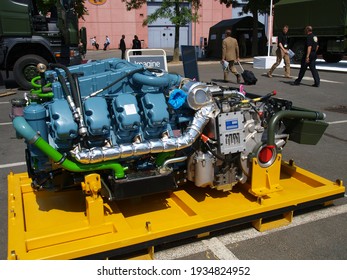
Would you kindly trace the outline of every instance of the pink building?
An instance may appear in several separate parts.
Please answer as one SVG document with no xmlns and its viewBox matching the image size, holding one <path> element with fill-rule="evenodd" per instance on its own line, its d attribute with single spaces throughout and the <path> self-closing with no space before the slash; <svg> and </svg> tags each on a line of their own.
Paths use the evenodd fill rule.
<svg viewBox="0 0 347 280">
<path fill-rule="evenodd" d="M 86 27 L 87 31 L 87 35 L 90 39 L 95 36 L 102 49 L 107 34 L 111 40 L 110 49 L 118 48 L 121 35 L 124 34 L 127 48 L 131 48 L 134 35 L 137 35 L 142 42 L 142 48 L 173 48 L 174 44 L 174 25 L 167 19 L 161 19 L 147 26 L 142 26 L 143 20 L 157 8 L 161 5 L 161 1 L 150 1 L 140 9 L 128 11 L 126 9 L 125 3 L 119 0 L 88 0 L 84 3 L 88 10 L 89 14 L 84 16 L 84 20 L 80 20 L 80 26 Z M 210 0 L 208 1 L 203 1 L 202 6 L 199 11 L 200 17 L 198 23 L 191 23 L 180 28 L 180 45 L 199 45 L 203 42 L 202 38 L 207 38 L 209 33 L 209 28 L 213 25 L 224 19 L 230 19 L 232 14 L 231 9 L 219 4 L 219 1 Z M 92 49 L 90 42 L 87 49 Z"/>
</svg>

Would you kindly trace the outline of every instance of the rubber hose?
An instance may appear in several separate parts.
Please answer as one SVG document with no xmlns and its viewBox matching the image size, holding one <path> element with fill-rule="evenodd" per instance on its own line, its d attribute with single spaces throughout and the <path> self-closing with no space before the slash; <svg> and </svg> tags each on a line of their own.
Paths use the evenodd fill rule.
<svg viewBox="0 0 347 280">
<path fill-rule="evenodd" d="M 69 160 L 63 155 L 51 146 L 38 134 L 33 129 L 27 122 L 24 117 L 16 117 L 13 121 L 13 125 L 18 134 L 25 138 L 28 143 L 32 144 L 39 149 L 56 163 L 65 169 L 72 172 L 90 172 L 100 170 L 110 170 L 114 171 L 114 176 L 117 178 L 124 178 L 125 176 L 124 171 L 127 169 L 122 167 L 119 163 L 115 162 L 111 162 L 97 163 L 85 165 L 80 163 L 76 163 Z"/>
<path fill-rule="evenodd" d="M 49 64 L 51 68 L 62 68 L 65 72 L 67 79 L 70 85 L 71 95 L 72 98 L 77 95 L 76 92 L 77 90 L 71 73 L 69 69 L 65 65 L 52 63 L 53 64 Z M 74 101 L 75 103 L 75 100 Z"/>
</svg>

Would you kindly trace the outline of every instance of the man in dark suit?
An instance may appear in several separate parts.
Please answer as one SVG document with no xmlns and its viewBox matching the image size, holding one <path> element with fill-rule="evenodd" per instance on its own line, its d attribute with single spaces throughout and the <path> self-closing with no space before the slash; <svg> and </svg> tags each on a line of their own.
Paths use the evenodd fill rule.
<svg viewBox="0 0 347 280">
<path fill-rule="evenodd" d="M 121 58 L 124 59 L 125 59 L 125 55 L 126 47 L 125 41 L 124 38 L 125 40 L 125 35 L 122 35 L 122 37 L 120 41 L 119 48 L 121 51 Z"/>
</svg>

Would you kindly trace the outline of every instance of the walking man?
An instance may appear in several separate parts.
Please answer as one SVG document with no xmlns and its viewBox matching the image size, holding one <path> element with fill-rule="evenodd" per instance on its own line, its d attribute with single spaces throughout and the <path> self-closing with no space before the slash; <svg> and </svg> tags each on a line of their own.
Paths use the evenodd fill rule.
<svg viewBox="0 0 347 280">
<path fill-rule="evenodd" d="M 104 46 L 103 50 L 106 51 L 108 47 L 110 44 L 110 40 L 108 36 L 106 35 Z"/>
<path fill-rule="evenodd" d="M 97 51 L 99 49 L 99 45 L 96 40 L 96 36 L 92 37 L 94 38 L 91 38 L 91 42 L 92 46 L 94 46 Z"/>
<path fill-rule="evenodd" d="M 125 55 L 126 47 L 125 41 L 124 38 L 125 40 L 125 35 L 122 35 L 122 37 L 120 41 L 119 48 L 121 51 L 121 58 L 124 59 L 125 59 Z"/>
<path fill-rule="evenodd" d="M 133 49 L 140 49 L 142 48 L 141 43 L 141 41 L 139 40 L 137 35 L 134 35 L 134 38 L 132 42 L 133 43 L 132 48 Z M 133 55 L 140 55 L 143 53 L 140 51 L 135 51 L 134 50 Z"/>
<path fill-rule="evenodd" d="M 268 73 L 267 72 L 267 77 L 272 78 L 272 74 L 281 62 L 283 58 L 284 59 L 285 69 L 285 78 L 290 78 L 290 61 L 288 45 L 288 38 L 287 34 L 288 30 L 289 29 L 287 25 L 285 25 L 282 30 L 282 31 L 278 36 L 278 47 L 276 51 L 276 55 L 277 57 L 276 61 L 272 66 Z"/>
<path fill-rule="evenodd" d="M 238 43 L 236 39 L 231 37 L 231 30 L 227 29 L 225 33 L 225 38 L 222 43 L 222 62 L 225 61 L 229 62 L 228 63 L 228 67 L 224 70 L 224 81 L 228 83 L 228 74 L 230 70 L 234 75 L 235 75 L 237 79 L 237 83 L 241 83 L 241 79 L 240 75 L 237 71 L 236 67 L 234 65 L 235 61 L 238 62 L 239 60 L 239 48 Z"/>
<path fill-rule="evenodd" d="M 305 29 L 305 34 L 307 35 L 305 44 L 304 53 L 304 54 L 301 61 L 301 66 L 298 77 L 294 82 L 293 85 L 300 85 L 301 81 L 304 76 L 307 69 L 307 67 L 309 67 L 313 77 L 314 81 L 313 87 L 319 87 L 320 85 L 320 78 L 317 70 L 316 67 L 317 51 L 319 47 L 318 42 L 318 37 L 313 34 L 312 29 L 313 31 L 312 26 L 306 26 Z"/>
</svg>

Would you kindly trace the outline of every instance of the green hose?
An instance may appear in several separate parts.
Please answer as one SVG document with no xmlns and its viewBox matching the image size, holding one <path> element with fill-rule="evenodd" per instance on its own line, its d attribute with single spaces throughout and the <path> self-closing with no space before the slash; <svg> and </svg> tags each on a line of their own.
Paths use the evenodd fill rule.
<svg viewBox="0 0 347 280">
<path fill-rule="evenodd" d="M 38 76 L 34 77 L 31 81 L 31 85 L 35 88 L 40 89 L 41 88 L 41 84 L 37 84 L 36 81 L 42 78 L 40 77 L 42 76 Z"/>
<path fill-rule="evenodd" d="M 32 85 L 34 89 L 31 90 L 31 92 L 40 98 L 53 98 L 54 96 L 53 92 L 49 91 L 51 92 L 44 93 L 42 92 L 42 88 L 46 87 L 50 87 L 51 85 L 51 83 L 49 83 L 43 86 L 39 84 L 36 83 L 36 81 L 41 79 L 41 77 L 39 76 L 35 76 L 31 81 L 31 85 Z"/>
<path fill-rule="evenodd" d="M 43 138 L 39 137 L 35 142 L 34 145 L 38 148 L 49 157 L 56 163 L 60 165 L 65 169 L 74 172 L 87 172 L 99 170 L 105 170 L 109 169 L 113 171 L 116 178 L 124 178 L 124 170 L 127 168 L 123 168 L 119 163 L 113 162 L 96 163 L 92 164 L 84 165 L 85 164 L 76 163 L 64 158 L 64 156 L 47 143 Z"/>
<path fill-rule="evenodd" d="M 90 172 L 98 170 L 110 170 L 114 171 L 114 175 L 117 179 L 125 177 L 124 171 L 128 168 L 122 167 L 119 163 L 110 161 L 107 162 L 90 164 L 87 165 L 73 162 L 65 158 L 61 153 L 56 150 L 51 146 L 40 136 L 36 133 L 23 117 L 16 117 L 13 121 L 13 125 L 17 132 L 19 134 L 27 140 L 27 142 L 34 145 L 50 158 L 57 164 L 61 166 L 65 169 L 69 171 L 76 172 Z"/>
</svg>

